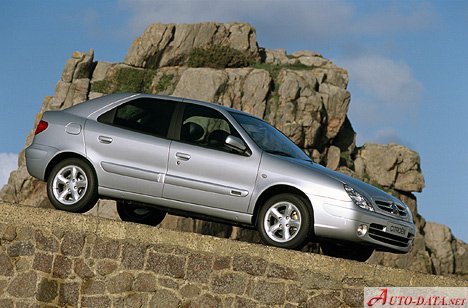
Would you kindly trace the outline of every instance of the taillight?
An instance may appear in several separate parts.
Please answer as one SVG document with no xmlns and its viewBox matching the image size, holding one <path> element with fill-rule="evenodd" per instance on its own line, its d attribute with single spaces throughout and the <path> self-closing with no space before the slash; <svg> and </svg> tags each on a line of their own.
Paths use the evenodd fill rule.
<svg viewBox="0 0 468 308">
<path fill-rule="evenodd" d="M 35 135 L 36 135 L 42 132 L 47 129 L 48 125 L 49 124 L 45 121 L 41 120 L 38 124 L 36 129 L 35 131 Z"/>
</svg>

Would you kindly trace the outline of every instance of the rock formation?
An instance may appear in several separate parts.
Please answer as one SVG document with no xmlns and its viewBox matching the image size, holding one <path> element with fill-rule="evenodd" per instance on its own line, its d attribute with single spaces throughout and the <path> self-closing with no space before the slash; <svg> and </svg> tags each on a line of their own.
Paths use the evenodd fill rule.
<svg viewBox="0 0 468 308">
<path fill-rule="evenodd" d="M 214 102 L 245 111 L 265 119 L 280 129 L 309 154 L 318 163 L 376 185 L 398 197 L 410 206 L 418 228 L 414 249 L 407 255 L 375 253 L 369 262 L 434 274 L 467 276 L 466 244 L 454 238 L 447 227 L 427 222 L 418 214 L 416 198 L 412 192 L 419 192 L 425 187 L 418 154 L 402 146 L 393 144 L 388 145 L 366 144 L 360 148 L 356 147 L 354 131 L 347 115 L 351 95 L 347 90 L 348 76 L 347 71 L 338 67 L 318 53 L 302 50 L 289 55 L 283 49 L 269 50 L 257 46 L 255 30 L 249 25 L 241 23 L 224 24 L 216 23 L 202 23 L 193 25 L 157 24 L 149 26 L 142 36 L 134 41 L 123 63 L 95 62 L 93 49 L 85 53 L 75 52 L 66 64 L 61 78 L 57 84 L 54 96 L 45 98 L 36 119 L 36 124 L 44 111 L 66 108 L 92 98 L 115 92 L 141 92 L 174 95 Z M 44 184 L 28 175 L 25 165 L 24 154 L 21 152 L 17 171 L 12 172 L 8 184 L 0 191 L 0 199 L 7 202 L 24 204 L 42 207 L 50 207 Z M 186 231 L 191 231 L 249 241 L 258 241 L 256 232 L 213 223 L 182 218 L 169 217 L 163 222 L 162 227 Z M 249 62 L 248 66 L 219 69 L 203 67 L 190 67 L 190 58 L 194 51 L 202 52 L 215 46 L 222 46 L 234 56 L 242 56 Z M 108 217 L 115 217 L 113 202 L 101 200 L 91 213 Z M 27 137 L 26 146 L 32 141 L 33 132 Z"/>
</svg>

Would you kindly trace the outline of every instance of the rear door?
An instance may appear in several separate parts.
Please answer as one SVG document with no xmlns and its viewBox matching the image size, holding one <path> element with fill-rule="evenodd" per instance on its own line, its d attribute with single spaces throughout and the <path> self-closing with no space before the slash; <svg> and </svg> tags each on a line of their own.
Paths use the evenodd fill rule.
<svg viewBox="0 0 468 308">
<path fill-rule="evenodd" d="M 171 121 L 177 102 L 145 97 L 136 99 L 123 104 L 101 115 L 96 120 L 87 120 L 85 128 L 85 139 L 87 156 L 95 165 L 99 181 L 99 186 L 129 192 L 151 196 L 160 197 L 162 193 L 164 178 L 166 172 L 169 149 L 171 141 L 166 139 Z"/>
<path fill-rule="evenodd" d="M 180 136 L 179 141 L 173 141 L 170 149 L 167 172 L 163 194 L 165 198 L 182 201 L 194 204 L 224 209 L 243 213 L 247 212 L 252 193 L 255 186 L 260 157 L 253 155 L 247 155 L 236 152 L 224 145 L 225 138 L 229 135 L 241 137 L 227 119 L 218 110 L 201 105 L 189 103 L 185 105 L 182 119 L 179 123 Z"/>
</svg>

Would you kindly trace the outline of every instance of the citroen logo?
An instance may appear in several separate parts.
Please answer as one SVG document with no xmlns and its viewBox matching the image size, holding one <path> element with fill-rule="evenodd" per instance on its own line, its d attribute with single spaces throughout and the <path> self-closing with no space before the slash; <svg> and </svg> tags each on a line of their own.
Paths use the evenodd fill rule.
<svg viewBox="0 0 468 308">
<path fill-rule="evenodd" d="M 391 206 L 392 210 L 392 214 L 397 215 L 399 214 L 399 210 L 396 204 L 394 203 L 392 203 Z"/>
</svg>

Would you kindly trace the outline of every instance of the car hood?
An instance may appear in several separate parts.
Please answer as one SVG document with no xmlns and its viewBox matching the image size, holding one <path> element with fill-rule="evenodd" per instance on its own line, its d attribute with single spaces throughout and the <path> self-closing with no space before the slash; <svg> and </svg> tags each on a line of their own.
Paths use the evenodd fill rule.
<svg viewBox="0 0 468 308">
<path fill-rule="evenodd" d="M 342 173 L 334 171 L 314 162 L 310 161 L 300 160 L 296 159 L 292 159 L 294 163 L 306 168 L 315 173 L 319 173 L 320 174 L 336 180 L 344 184 L 347 184 L 366 196 L 372 199 L 383 200 L 395 200 L 395 198 L 389 194 L 380 189 L 373 186 L 362 181 Z"/>
</svg>

